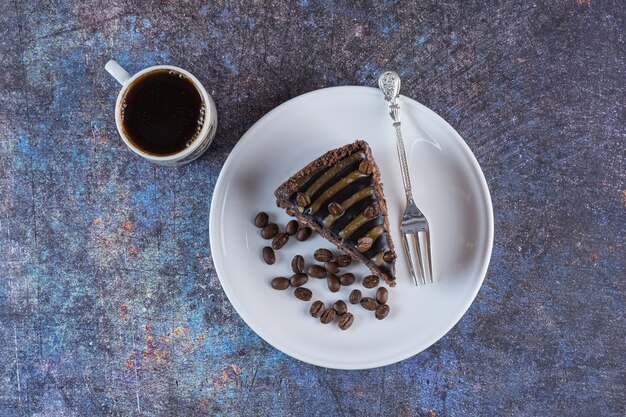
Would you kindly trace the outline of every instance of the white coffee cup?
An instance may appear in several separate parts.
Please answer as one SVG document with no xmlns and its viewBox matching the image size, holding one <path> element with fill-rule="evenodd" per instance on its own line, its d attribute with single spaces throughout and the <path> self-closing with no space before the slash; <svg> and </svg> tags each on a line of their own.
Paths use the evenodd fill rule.
<svg viewBox="0 0 626 417">
<path fill-rule="evenodd" d="M 203 154 L 208 148 L 214 138 L 217 125 L 217 117 L 216 108 L 213 100 L 199 81 L 189 72 L 176 66 L 164 65 L 151 66 L 140 71 L 132 76 L 126 71 L 114 60 L 109 60 L 105 66 L 106 71 L 114 77 L 122 86 L 117 98 L 115 110 L 115 118 L 118 131 L 125 144 L 135 153 L 150 161 L 160 165 L 179 166 L 191 162 Z M 128 91 L 139 78 L 149 73 L 164 70 L 172 70 L 182 74 L 190 80 L 200 94 L 205 108 L 204 120 L 200 131 L 193 141 L 184 149 L 176 153 L 168 155 L 157 155 L 149 153 L 135 145 L 127 136 L 122 126 L 122 102 Z"/>
</svg>

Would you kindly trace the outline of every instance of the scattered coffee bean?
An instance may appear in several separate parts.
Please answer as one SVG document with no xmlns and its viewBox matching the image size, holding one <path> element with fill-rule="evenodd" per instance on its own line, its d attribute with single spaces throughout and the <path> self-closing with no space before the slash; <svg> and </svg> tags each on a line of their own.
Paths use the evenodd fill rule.
<svg viewBox="0 0 626 417">
<path fill-rule="evenodd" d="M 333 309 L 340 315 L 345 314 L 347 311 L 347 307 L 346 303 L 342 300 L 337 300 L 333 305 Z"/>
<path fill-rule="evenodd" d="M 319 262 L 323 262 L 325 266 L 311 265 L 305 271 L 305 259 L 300 255 L 293 256 L 291 267 L 294 273 L 290 278 L 278 277 L 271 280 L 272 287 L 277 290 L 284 290 L 291 286 L 295 287 L 294 296 L 303 301 L 310 301 L 313 295 L 310 289 L 303 287 L 309 281 L 309 276 L 317 278 L 326 278 L 328 288 L 333 293 L 338 292 L 342 286 L 349 286 L 356 282 L 355 274 L 347 273 L 337 276 L 341 268 L 349 266 L 353 259 L 347 254 L 334 255 L 330 250 L 322 248 L 315 251 L 314 258 Z M 269 215 L 264 212 L 259 212 L 254 219 L 255 226 L 261 229 L 261 236 L 265 239 L 272 239 L 271 246 L 265 246 L 262 251 L 263 260 L 268 266 L 276 263 L 276 250 L 280 250 L 288 241 L 290 236 L 295 236 L 298 241 L 306 241 L 312 234 L 311 228 L 295 220 L 289 221 L 285 227 L 285 231 L 281 233 L 277 224 L 269 222 Z M 312 317 L 319 318 L 323 324 L 331 323 L 338 317 L 338 326 L 342 331 L 351 328 L 355 317 L 348 310 L 347 302 L 339 299 L 328 309 L 320 299 L 311 304 L 309 312 Z M 381 320 L 388 316 L 390 308 L 387 302 L 389 294 L 387 288 L 381 287 L 376 290 L 375 298 L 363 296 L 361 291 L 357 289 L 351 291 L 348 300 L 351 304 L 360 304 L 364 309 L 375 312 L 376 319 Z M 361 253 L 367 252 L 372 248 L 374 240 L 366 235 L 358 239 L 357 248 Z M 365 288 L 376 288 L 381 280 L 375 275 L 369 275 L 363 278 L 362 283 Z M 345 210 L 341 204 L 334 202 L 328 205 L 328 212 L 332 215 L 338 217 L 345 214 Z M 373 164 L 364 160 L 359 166 L 359 171 L 370 176 L 374 171 Z M 375 204 L 364 209 L 363 215 L 368 218 L 373 218 L 379 215 L 379 209 Z M 303 193 L 297 196 L 298 207 L 308 207 L 311 203 L 311 197 Z M 395 261 L 398 255 L 390 249 L 383 254 L 383 259 L 386 263 Z M 288 208 L 288 214 L 295 217 L 296 211 L 292 208 Z"/>
<path fill-rule="evenodd" d="M 310 237 L 312 232 L 311 228 L 310 228 L 306 226 L 301 226 L 297 233 L 296 232 L 296 237 L 298 241 L 305 241 Z"/>
<path fill-rule="evenodd" d="M 389 315 L 390 307 L 386 304 L 382 304 L 376 309 L 375 314 L 376 319 L 381 320 L 387 317 L 388 313 Z"/>
<path fill-rule="evenodd" d="M 289 235 L 286 233 L 279 233 L 279 234 L 275 236 L 273 240 L 271 245 L 274 250 L 279 250 L 286 244 L 289 239 Z"/>
<path fill-rule="evenodd" d="M 360 302 L 361 306 L 366 309 L 372 311 L 376 310 L 378 307 L 378 303 L 374 298 L 368 297 L 363 297 Z"/>
<path fill-rule="evenodd" d="M 325 309 L 324 303 L 323 302 L 318 300 L 318 301 L 313 302 L 310 308 L 310 315 L 315 318 L 319 318 L 323 313 Z"/>
<path fill-rule="evenodd" d="M 350 265 L 352 260 L 352 258 L 348 255 L 343 254 L 335 257 L 335 261 L 339 267 L 346 267 Z"/>
<path fill-rule="evenodd" d="M 321 323 L 326 324 L 330 323 L 334 320 L 336 316 L 336 311 L 332 308 L 327 308 L 322 314 L 320 318 Z"/>
<path fill-rule="evenodd" d="M 267 246 L 263 248 L 262 253 L 263 258 L 266 264 L 271 265 L 275 263 L 275 255 L 274 250 L 270 247 Z"/>
<path fill-rule="evenodd" d="M 295 273 L 299 273 L 303 272 L 305 264 L 304 259 L 301 255 L 295 255 L 291 262 L 291 267 L 293 272 Z"/>
<path fill-rule="evenodd" d="M 297 232 L 299 228 L 299 224 L 296 220 L 292 220 L 288 222 L 286 226 L 286 233 L 291 236 L 295 235 Z"/>
<path fill-rule="evenodd" d="M 324 266 L 329 273 L 333 273 L 335 274 L 339 272 L 339 268 L 336 262 L 328 261 L 324 263 Z"/>
<path fill-rule="evenodd" d="M 265 227 L 268 223 L 269 217 L 266 212 L 259 212 L 256 216 L 254 220 L 254 223 L 256 227 L 261 228 Z"/>
<path fill-rule="evenodd" d="M 354 284 L 356 278 L 355 278 L 354 274 L 350 273 L 345 273 L 340 276 L 340 281 L 341 285 L 345 286 L 349 286 L 353 284 Z"/>
<path fill-rule="evenodd" d="M 279 230 L 278 226 L 274 223 L 270 223 L 263 227 L 261 231 L 261 236 L 265 239 L 271 239 L 277 235 L 279 231 Z"/>
<path fill-rule="evenodd" d="M 309 301 L 312 297 L 312 292 L 309 288 L 299 287 L 295 289 L 294 294 L 297 299 L 304 301 Z"/>
<path fill-rule="evenodd" d="M 327 285 L 330 291 L 334 293 L 339 291 L 341 287 L 340 282 L 337 276 L 333 274 L 329 274 L 327 278 Z"/>
<path fill-rule="evenodd" d="M 359 252 L 363 253 L 368 251 L 372 247 L 373 243 L 374 242 L 372 238 L 368 236 L 364 236 L 360 238 L 359 238 L 357 242 L 357 248 Z"/>
<path fill-rule="evenodd" d="M 318 265 L 310 265 L 305 272 L 314 278 L 326 278 L 327 272 L 326 274 L 326 270 L 322 267 Z"/>
<path fill-rule="evenodd" d="M 386 251 L 383 256 L 383 260 L 386 262 L 392 262 L 396 260 L 397 256 L 395 252 L 393 251 Z"/>
<path fill-rule="evenodd" d="M 305 208 L 306 207 L 311 203 L 310 197 L 307 194 L 301 193 L 297 195 L 296 200 L 297 203 L 299 207 Z"/>
<path fill-rule="evenodd" d="M 377 289 L 376 295 L 376 299 L 380 304 L 384 304 L 387 302 L 388 298 L 388 291 L 385 287 L 381 287 Z"/>
<path fill-rule="evenodd" d="M 291 286 L 295 287 L 299 287 L 307 283 L 308 281 L 308 275 L 304 273 L 296 273 L 290 277 L 290 282 Z"/>
<path fill-rule="evenodd" d="M 365 277 L 364 276 L 362 283 L 362 285 L 366 288 L 373 288 L 379 285 L 379 278 L 375 275 L 369 275 Z"/>
<path fill-rule="evenodd" d="M 336 217 L 339 217 L 343 215 L 345 211 L 342 205 L 336 202 L 333 202 L 328 205 L 328 210 L 330 214 Z"/>
<path fill-rule="evenodd" d="M 352 291 L 349 296 L 349 302 L 352 304 L 358 304 L 361 302 L 362 298 L 362 294 L 360 290 L 356 289 Z"/>
<path fill-rule="evenodd" d="M 362 173 L 367 175 L 371 175 L 373 172 L 374 168 L 372 163 L 368 161 L 362 161 L 359 165 L 358 170 Z"/>
<path fill-rule="evenodd" d="M 271 281 L 271 285 L 273 289 L 280 290 L 284 290 L 288 288 L 290 284 L 288 279 L 284 277 L 276 277 Z"/>
<path fill-rule="evenodd" d="M 377 216 L 379 212 L 377 206 L 373 205 L 369 205 L 363 212 L 364 216 L 371 219 L 376 217 Z"/>
<path fill-rule="evenodd" d="M 346 330 L 351 327 L 354 321 L 354 315 L 348 312 L 346 313 L 341 315 L 339 319 L 338 325 L 341 330 Z"/>
<path fill-rule="evenodd" d="M 333 257 L 333 255 L 331 251 L 327 249 L 319 248 L 321 249 L 316 250 L 314 254 L 314 258 L 318 261 L 320 262 L 324 262 L 331 261 Z"/>
</svg>

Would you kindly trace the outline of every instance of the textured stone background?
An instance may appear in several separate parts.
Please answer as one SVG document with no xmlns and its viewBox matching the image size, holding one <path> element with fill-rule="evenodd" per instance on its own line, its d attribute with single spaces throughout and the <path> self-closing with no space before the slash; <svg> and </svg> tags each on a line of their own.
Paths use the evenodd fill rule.
<svg viewBox="0 0 626 417">
<path fill-rule="evenodd" d="M 501 0 L 393 2 L 303 0 L 292 4 L 270 1 L 175 2 L 0 0 L 0 416 L 188 415 L 261 415 L 526 416 L 549 415 L 622 416 L 626 413 L 625 326 L 626 215 L 625 8 L 622 0 Z M 385 67 L 400 71 L 405 94 L 418 99 L 447 119 L 467 141 L 484 170 L 493 198 L 496 231 L 492 262 L 483 287 L 466 316 L 447 336 L 423 353 L 398 364 L 368 371 L 347 372 L 323 369 L 301 363 L 271 348 L 246 326 L 229 304 L 214 273 L 208 237 L 209 203 L 219 170 L 238 139 L 260 116 L 290 98 L 318 88 L 349 84 L 372 85 Z M 117 86 L 102 68 L 113 57 L 132 72 L 157 63 L 177 64 L 195 73 L 214 95 L 221 121 L 213 147 L 201 160 L 179 169 L 159 168 L 131 155 L 117 136 L 112 115 Z"/>
</svg>

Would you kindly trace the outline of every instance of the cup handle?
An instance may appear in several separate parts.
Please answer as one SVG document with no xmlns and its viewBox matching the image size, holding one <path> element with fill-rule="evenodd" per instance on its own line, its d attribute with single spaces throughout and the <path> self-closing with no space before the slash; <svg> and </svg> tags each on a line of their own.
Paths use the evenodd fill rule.
<svg viewBox="0 0 626 417">
<path fill-rule="evenodd" d="M 126 82 L 131 76 L 128 72 L 121 67 L 115 60 L 109 60 L 105 66 L 105 70 L 119 82 L 123 86 Z"/>
</svg>

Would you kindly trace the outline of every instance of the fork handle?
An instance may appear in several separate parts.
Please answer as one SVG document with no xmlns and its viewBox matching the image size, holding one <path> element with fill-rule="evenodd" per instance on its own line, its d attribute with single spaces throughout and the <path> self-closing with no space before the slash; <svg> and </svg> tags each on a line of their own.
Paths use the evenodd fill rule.
<svg viewBox="0 0 626 417">
<path fill-rule="evenodd" d="M 401 129 L 401 124 L 399 114 L 400 107 L 397 100 L 390 105 L 390 115 L 392 119 L 396 134 L 396 142 L 398 155 L 400 163 L 403 183 L 407 202 L 407 204 L 414 204 L 412 193 L 412 189 L 408 167 L 408 164 Z"/>
</svg>

